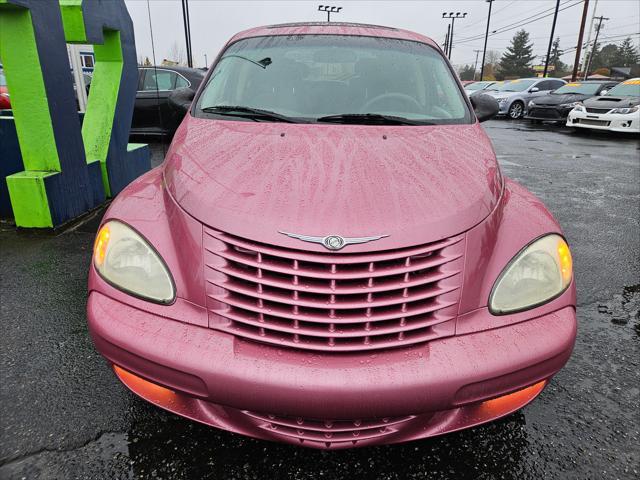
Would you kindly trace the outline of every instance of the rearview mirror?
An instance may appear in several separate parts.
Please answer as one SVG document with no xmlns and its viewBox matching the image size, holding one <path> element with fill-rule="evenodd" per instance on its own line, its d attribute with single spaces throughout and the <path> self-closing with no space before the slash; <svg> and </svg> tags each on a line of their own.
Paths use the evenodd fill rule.
<svg viewBox="0 0 640 480">
<path fill-rule="evenodd" d="M 534 93 L 539 91 L 540 89 L 537 87 L 532 87 L 529 91 L 530 93 Z"/>
<path fill-rule="evenodd" d="M 171 94 L 168 99 L 168 103 L 170 107 L 174 110 L 182 117 L 187 113 L 193 100 L 195 96 L 195 91 L 192 89 L 187 87 L 174 90 Z"/>
<path fill-rule="evenodd" d="M 483 122 L 492 118 L 498 114 L 499 110 L 499 105 L 496 99 L 489 95 L 483 94 L 475 94 L 470 97 L 470 100 L 477 118 L 479 122 Z"/>
</svg>

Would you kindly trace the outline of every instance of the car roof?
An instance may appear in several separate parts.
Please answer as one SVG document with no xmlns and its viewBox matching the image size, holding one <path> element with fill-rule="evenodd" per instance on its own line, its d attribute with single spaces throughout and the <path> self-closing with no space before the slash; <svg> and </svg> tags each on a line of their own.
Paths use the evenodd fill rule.
<svg viewBox="0 0 640 480">
<path fill-rule="evenodd" d="M 430 38 L 411 31 L 385 26 L 356 23 L 340 22 L 302 22 L 298 23 L 290 23 L 270 25 L 257 27 L 242 31 L 238 33 L 231 39 L 229 43 L 246 38 L 266 36 L 285 35 L 347 35 L 392 38 L 397 39 L 415 41 L 425 43 L 432 46 L 438 47 L 438 45 Z"/>
<path fill-rule="evenodd" d="M 193 68 L 181 66 L 165 65 L 160 65 L 156 66 L 150 65 L 143 65 L 137 67 L 139 68 L 152 69 L 156 69 L 173 70 L 180 73 L 194 73 L 202 75 L 206 74 L 206 72 L 198 68 Z"/>
</svg>

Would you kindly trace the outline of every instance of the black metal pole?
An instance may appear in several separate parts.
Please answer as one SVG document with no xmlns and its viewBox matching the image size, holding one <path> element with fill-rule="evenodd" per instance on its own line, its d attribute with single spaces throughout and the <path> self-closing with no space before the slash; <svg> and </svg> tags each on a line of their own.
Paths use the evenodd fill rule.
<svg viewBox="0 0 640 480">
<path fill-rule="evenodd" d="M 543 75 L 543 79 L 547 77 L 548 69 L 550 58 L 550 54 L 554 37 L 555 29 L 557 18 L 560 2 L 560 0 L 556 0 L 556 4 L 554 14 L 549 42 Z"/>
<path fill-rule="evenodd" d="M 188 63 L 189 67 L 193 68 L 193 57 L 192 42 L 190 26 L 190 17 L 188 0 L 184 0 L 185 4 L 186 12 L 187 23 L 188 39 L 189 50 L 188 51 Z"/>
<path fill-rule="evenodd" d="M 572 75 L 571 81 L 574 82 L 577 78 L 579 66 L 581 50 L 583 39 L 584 30 L 588 13 L 589 5 L 589 0 L 584 0 L 584 4 L 582 17 L 580 27 L 578 38 L 576 53 Z"/>
<path fill-rule="evenodd" d="M 183 20 L 185 35 L 185 41 L 187 60 L 188 67 L 192 67 L 191 43 L 190 32 L 190 26 L 188 8 L 187 0 L 182 0 L 182 4 Z"/>
<path fill-rule="evenodd" d="M 484 80 L 483 79 L 483 76 L 485 63 L 487 44 L 488 38 L 489 28 L 491 13 L 492 4 L 494 0 L 487 0 L 489 4 L 489 8 L 488 13 L 486 30 L 484 44 L 482 61 L 481 68 L 480 77 L 480 81 Z"/>
<path fill-rule="evenodd" d="M 450 24 L 448 24 L 447 27 L 447 33 L 445 37 L 444 48 L 444 52 L 447 57 L 448 53 L 448 46 L 450 31 Z"/>
<path fill-rule="evenodd" d="M 454 25 L 455 19 L 457 17 L 452 17 L 451 28 L 450 34 L 449 41 L 448 58 L 451 59 L 452 50 L 453 42 Z"/>
</svg>

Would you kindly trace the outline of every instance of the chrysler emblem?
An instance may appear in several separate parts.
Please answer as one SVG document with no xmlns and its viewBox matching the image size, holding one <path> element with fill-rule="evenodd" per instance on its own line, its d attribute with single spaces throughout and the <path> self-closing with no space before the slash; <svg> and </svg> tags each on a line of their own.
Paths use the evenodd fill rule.
<svg viewBox="0 0 640 480">
<path fill-rule="evenodd" d="M 283 230 L 278 232 L 282 234 L 302 241 L 321 244 L 329 250 L 336 251 L 342 249 L 345 245 L 366 243 L 372 241 L 378 240 L 390 236 L 388 235 L 383 235 L 364 237 L 343 237 L 338 235 L 318 236 L 311 236 L 285 232 Z"/>
</svg>

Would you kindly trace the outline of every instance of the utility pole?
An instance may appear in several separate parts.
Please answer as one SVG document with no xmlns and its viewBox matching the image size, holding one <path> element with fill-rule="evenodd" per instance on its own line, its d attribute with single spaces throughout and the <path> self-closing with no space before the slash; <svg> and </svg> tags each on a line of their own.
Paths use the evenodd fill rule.
<svg viewBox="0 0 640 480">
<path fill-rule="evenodd" d="M 448 15 L 445 11 L 442 15 L 442 19 L 443 18 L 451 19 L 451 25 L 449 38 L 448 57 L 450 60 L 451 58 L 453 44 L 454 26 L 455 19 L 466 18 L 467 13 L 456 12 L 454 16 L 454 12 L 449 12 Z"/>
<path fill-rule="evenodd" d="M 552 46 L 557 18 L 560 2 L 560 0 L 556 0 L 556 4 L 554 14 L 548 48 L 545 64 L 543 75 L 543 79 L 547 77 L 548 69 L 550 58 L 550 54 Z"/>
<path fill-rule="evenodd" d="M 584 44 L 585 48 L 584 49 L 584 55 L 582 63 L 583 69 L 586 65 L 588 60 L 589 52 L 588 47 L 590 44 L 591 37 L 593 29 L 595 16 L 597 11 L 598 0 L 594 0 L 594 6 L 593 11 L 591 17 L 589 29 L 587 35 L 586 41 Z"/>
<path fill-rule="evenodd" d="M 187 63 L 190 68 L 194 67 L 193 66 L 192 55 L 191 43 L 190 22 L 189 13 L 188 0 L 182 0 L 182 7 L 183 19 L 185 34 L 186 53 L 187 57 Z"/>
<path fill-rule="evenodd" d="M 587 80 L 588 76 L 589 69 L 590 69 L 593 57 L 593 53 L 597 46 L 597 42 L 602 25 L 602 21 L 610 19 L 606 17 L 600 16 L 601 17 L 596 17 L 599 21 L 596 30 L 596 35 L 592 46 L 590 52 L 589 59 L 585 71 L 583 80 Z"/>
<path fill-rule="evenodd" d="M 447 33 L 445 37 L 444 46 L 444 52 L 446 56 L 448 53 L 448 46 L 450 31 L 451 25 L 449 24 L 447 24 Z"/>
<path fill-rule="evenodd" d="M 209 67 L 208 62 L 207 55 L 205 52 L 204 56 L 205 62 L 205 68 L 208 68 Z"/>
<path fill-rule="evenodd" d="M 489 4 L 489 8 L 488 13 L 486 30 L 484 44 L 482 61 L 481 68 L 480 77 L 480 81 L 484 80 L 483 79 L 483 76 L 485 63 L 487 44 L 489 29 L 490 20 L 492 4 L 494 0 L 486 0 Z"/>
<path fill-rule="evenodd" d="M 477 68 L 478 59 L 479 53 L 483 50 L 475 50 L 473 51 L 477 54 L 476 55 L 474 66 L 474 71 L 473 80 L 475 80 Z"/>
<path fill-rule="evenodd" d="M 584 4 L 583 11 L 577 43 L 575 61 L 574 59 L 574 64 L 571 81 L 575 82 L 577 78 L 578 71 L 582 44 L 584 31 L 586 20 L 588 13 L 589 4 L 589 0 L 584 0 Z"/>
<path fill-rule="evenodd" d="M 322 11 L 327 13 L 327 22 L 331 22 L 330 17 L 331 13 L 339 13 L 342 8 L 342 7 L 331 6 L 327 5 L 319 5 L 318 7 L 318 11 Z"/>
</svg>

